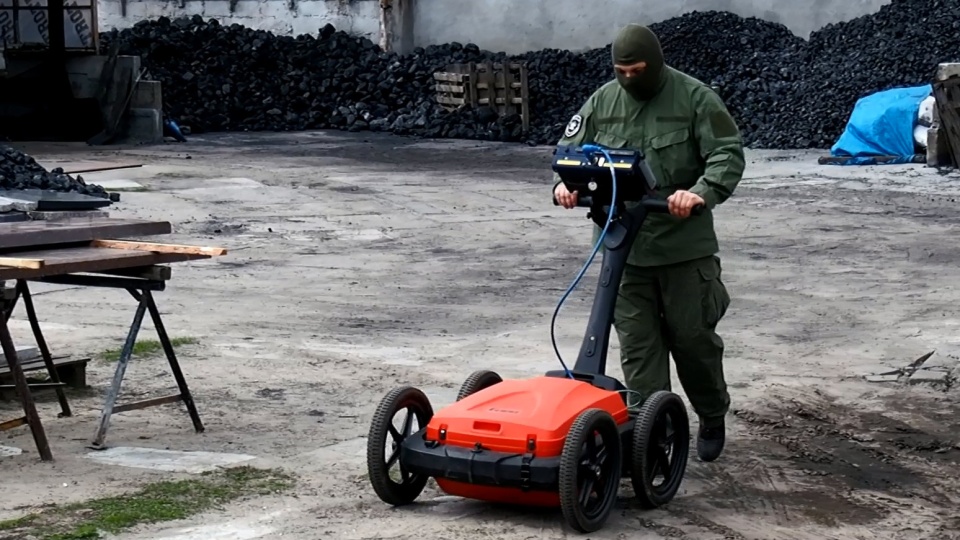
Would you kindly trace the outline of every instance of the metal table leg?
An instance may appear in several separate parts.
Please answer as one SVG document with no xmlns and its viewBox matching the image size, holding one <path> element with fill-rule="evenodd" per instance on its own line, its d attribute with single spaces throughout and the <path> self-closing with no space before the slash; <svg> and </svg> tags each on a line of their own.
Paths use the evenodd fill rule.
<svg viewBox="0 0 960 540">
<path fill-rule="evenodd" d="M 71 409 L 51 355 L 42 332 L 29 288 L 26 280 L 17 280 L 17 287 L 18 295 L 22 296 L 27 313 L 29 322 L 37 344 L 47 370 L 52 382 L 56 384 L 55 390 L 61 410 L 60 417 L 71 417 L 72 413 Z"/>
<path fill-rule="evenodd" d="M 119 278 L 105 278 L 85 276 L 70 276 L 69 281 L 76 284 L 116 288 L 123 287 L 138 301 L 138 308 L 121 352 L 114 378 L 108 393 L 101 416 L 99 426 L 90 448 L 103 449 L 111 416 L 118 413 L 171 403 L 184 402 L 196 432 L 201 434 L 205 429 L 174 350 L 166 331 L 158 308 L 151 291 L 164 289 L 163 281 Z M 126 368 L 130 362 L 133 349 L 145 314 L 148 309 L 160 342 L 179 390 L 178 394 L 166 396 L 118 405 L 117 403 Z M 62 282 L 67 278 L 57 278 Z"/>
<path fill-rule="evenodd" d="M 53 457 L 34 401 L 18 359 L 15 347 L 7 325 L 7 321 L 0 318 L 0 345 L 14 381 L 17 393 L 20 399 L 25 415 L 24 419 L 30 428 L 38 451 L 42 461 L 52 461 Z M 13 422 L 5 422 L 6 425 L 23 425 L 15 421 Z"/>
<path fill-rule="evenodd" d="M 164 327 L 161 316 L 152 294 L 149 290 L 144 290 L 140 295 L 139 301 L 145 300 L 160 341 L 180 392 L 180 396 L 187 409 L 197 433 L 201 433 L 205 430 L 183 374 L 171 343 Z M 137 290 L 130 293 L 137 297 Z"/>
<path fill-rule="evenodd" d="M 109 426 L 110 420 L 115 408 L 127 366 L 130 360 L 136 340 L 139 331 L 147 308 L 147 302 L 144 296 L 140 301 L 119 358 L 114 377 L 108 392 L 101 414 L 98 428 L 90 447 L 96 449 L 102 448 Z"/>
</svg>

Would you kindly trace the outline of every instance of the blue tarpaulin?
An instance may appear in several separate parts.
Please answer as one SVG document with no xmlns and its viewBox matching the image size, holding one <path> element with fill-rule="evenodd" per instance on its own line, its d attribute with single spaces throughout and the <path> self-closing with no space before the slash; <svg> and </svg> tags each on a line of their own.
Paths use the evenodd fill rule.
<svg viewBox="0 0 960 540">
<path fill-rule="evenodd" d="M 918 122 L 918 114 L 920 103 L 932 93 L 932 85 L 919 86 L 890 89 L 866 96 L 858 100 L 843 133 L 831 149 L 831 155 L 839 157 L 851 157 L 845 164 L 872 164 L 877 162 L 872 157 L 889 156 L 897 158 L 893 160 L 883 160 L 883 163 L 905 163 L 911 161 L 915 152 L 913 132 Z"/>
</svg>

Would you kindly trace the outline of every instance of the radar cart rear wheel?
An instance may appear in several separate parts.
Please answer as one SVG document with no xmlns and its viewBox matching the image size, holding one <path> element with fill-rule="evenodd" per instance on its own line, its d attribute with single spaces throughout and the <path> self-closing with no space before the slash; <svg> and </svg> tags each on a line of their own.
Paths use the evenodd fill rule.
<svg viewBox="0 0 960 540">
<path fill-rule="evenodd" d="M 580 414 L 571 427 L 562 450 L 559 471 L 559 490 L 562 512 L 569 525 L 582 534 L 599 530 L 607 520 L 617 498 L 621 473 L 621 442 L 616 422 L 608 412 L 598 409 L 589 409 Z"/>
<path fill-rule="evenodd" d="M 400 458 L 401 445 L 406 438 L 412 436 L 427 426 L 433 415 L 433 409 L 426 395 L 418 389 L 408 386 L 394 389 L 381 400 L 375 412 L 368 436 L 367 457 L 368 474 L 373 487 L 379 498 L 387 504 L 398 506 L 412 503 L 422 492 L 428 479 L 425 475 L 416 474 L 406 469 Z M 400 416 L 399 425 L 395 423 L 396 416 Z M 392 468 L 395 474 L 391 475 Z"/>
<path fill-rule="evenodd" d="M 678 491 L 684 476 L 688 458 L 690 437 L 689 422 L 685 406 L 679 395 L 666 391 L 659 391 L 652 394 L 642 405 L 636 420 L 633 432 L 631 473 L 634 490 L 642 506 L 650 509 L 659 507 L 671 501 Z"/>
<path fill-rule="evenodd" d="M 502 382 L 502 378 L 495 372 L 487 370 L 478 370 L 469 375 L 460 388 L 456 401 L 459 401 L 470 395 L 486 388 Z"/>
</svg>

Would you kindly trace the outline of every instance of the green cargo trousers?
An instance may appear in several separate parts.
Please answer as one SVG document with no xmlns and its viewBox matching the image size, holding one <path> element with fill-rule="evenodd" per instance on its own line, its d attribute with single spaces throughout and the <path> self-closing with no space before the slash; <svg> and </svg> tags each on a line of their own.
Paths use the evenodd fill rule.
<svg viewBox="0 0 960 540">
<path fill-rule="evenodd" d="M 639 393 L 644 399 L 657 390 L 671 390 L 669 356 L 673 355 L 679 381 L 704 427 L 716 427 L 721 423 L 729 408 L 730 401 L 724 377 L 722 363 L 724 344 L 715 328 L 730 305 L 730 298 L 721 278 L 721 265 L 718 256 L 707 257 L 665 266 L 647 267 L 627 265 L 621 283 L 615 311 L 615 326 L 621 346 L 621 361 L 626 387 Z M 636 403 L 635 395 L 628 402 Z"/>
</svg>

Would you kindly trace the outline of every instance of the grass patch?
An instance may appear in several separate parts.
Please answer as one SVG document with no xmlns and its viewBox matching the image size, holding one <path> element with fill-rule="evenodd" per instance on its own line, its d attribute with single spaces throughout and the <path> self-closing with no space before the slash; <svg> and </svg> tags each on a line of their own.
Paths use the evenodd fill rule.
<svg viewBox="0 0 960 540">
<path fill-rule="evenodd" d="M 133 351 L 133 357 L 144 357 L 160 353 L 162 353 L 162 346 L 159 340 L 139 340 L 134 344 Z M 185 345 L 189 345 L 198 343 L 198 339 L 190 337 L 177 337 L 175 338 L 170 338 L 171 345 L 175 348 Z M 117 348 L 105 351 L 101 354 L 101 358 L 106 361 L 111 362 L 119 360 L 123 348 Z"/>
<path fill-rule="evenodd" d="M 29 515 L 18 518 L 4 521 L 0 521 L 0 531 L 8 531 L 22 528 L 28 526 L 36 519 L 37 515 Z"/>
<path fill-rule="evenodd" d="M 198 478 L 149 484 L 135 493 L 92 500 L 64 506 L 58 506 L 19 518 L 0 522 L 0 540 L 76 540 L 99 539 L 103 533 L 116 534 L 137 525 L 182 519 L 218 507 L 223 504 L 246 496 L 279 493 L 294 486 L 294 477 L 278 470 L 238 467 L 201 474 Z"/>
</svg>

